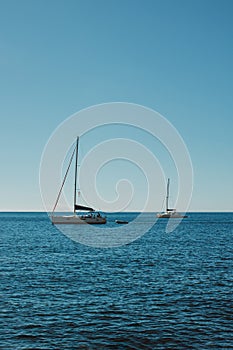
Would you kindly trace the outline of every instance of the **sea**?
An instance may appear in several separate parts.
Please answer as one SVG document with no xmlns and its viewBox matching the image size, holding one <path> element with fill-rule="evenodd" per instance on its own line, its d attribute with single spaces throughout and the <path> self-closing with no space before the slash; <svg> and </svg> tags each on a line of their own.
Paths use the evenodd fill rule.
<svg viewBox="0 0 233 350">
<path fill-rule="evenodd" d="M 233 213 L 191 213 L 171 232 L 167 232 L 167 219 L 161 219 L 151 225 L 147 232 L 141 232 L 143 226 L 138 223 L 134 228 L 136 238 L 123 241 L 121 245 L 103 247 L 84 244 L 77 238 L 85 233 L 85 225 L 77 225 L 76 239 L 72 239 L 51 223 L 47 213 L 0 213 L 0 260 L 1 285 L 0 332 L 0 349 L 7 350 L 34 349 L 68 349 L 186 349 L 233 349 Z M 105 229 L 118 227 L 114 220 L 121 219 L 133 222 L 139 213 L 106 213 L 108 222 Z M 145 213 L 144 220 L 154 220 L 155 213 Z M 118 225 L 127 237 L 128 225 Z"/>
</svg>

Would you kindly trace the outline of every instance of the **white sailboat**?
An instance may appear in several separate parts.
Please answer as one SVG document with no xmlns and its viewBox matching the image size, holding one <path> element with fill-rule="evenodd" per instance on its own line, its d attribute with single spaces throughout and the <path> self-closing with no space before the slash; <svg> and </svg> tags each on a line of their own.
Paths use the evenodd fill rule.
<svg viewBox="0 0 233 350">
<path fill-rule="evenodd" d="M 187 216 L 188 215 L 184 215 L 176 211 L 176 209 L 169 209 L 169 203 L 168 205 L 169 199 L 169 193 L 170 179 L 168 179 L 167 184 L 166 204 L 166 211 L 161 213 L 157 213 L 157 217 L 160 218 L 186 218 Z"/>
<path fill-rule="evenodd" d="M 72 154 L 67 170 L 60 189 L 59 193 L 52 212 L 51 216 L 51 220 L 53 224 L 106 224 L 106 217 L 102 216 L 101 213 L 96 211 L 92 208 L 87 206 L 79 205 L 76 203 L 77 191 L 77 173 L 78 159 L 78 155 L 79 137 L 77 137 L 76 144 L 75 148 Z M 75 176 L 74 187 L 73 210 L 73 215 L 55 215 L 55 210 L 57 206 L 64 185 L 71 165 L 71 164 L 75 154 Z M 89 212 L 85 215 L 77 215 L 76 211 L 85 211 Z"/>
</svg>

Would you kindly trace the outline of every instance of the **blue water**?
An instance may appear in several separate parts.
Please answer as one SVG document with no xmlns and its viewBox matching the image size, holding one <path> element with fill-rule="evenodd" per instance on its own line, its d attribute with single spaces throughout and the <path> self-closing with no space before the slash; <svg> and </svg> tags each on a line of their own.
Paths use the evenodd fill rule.
<svg viewBox="0 0 233 350">
<path fill-rule="evenodd" d="M 166 220 L 160 220 L 144 235 L 132 243 L 117 248 L 105 249 L 89 247 L 70 240 L 51 224 L 46 214 L 36 213 L 0 213 L 1 287 L 0 349 L 169 349 L 233 349 L 233 213 L 215 213 L 191 214 L 171 233 L 165 233 Z M 114 225 L 117 214 L 108 214 L 109 225 Z M 124 214 L 119 217 L 131 220 L 136 214 Z"/>
</svg>

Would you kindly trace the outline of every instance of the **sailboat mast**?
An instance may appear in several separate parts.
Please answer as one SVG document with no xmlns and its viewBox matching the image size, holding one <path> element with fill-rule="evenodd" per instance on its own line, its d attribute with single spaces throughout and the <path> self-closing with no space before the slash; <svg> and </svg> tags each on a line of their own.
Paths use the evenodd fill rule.
<svg viewBox="0 0 233 350">
<path fill-rule="evenodd" d="M 169 193 L 169 189 L 170 179 L 168 178 L 167 186 L 167 190 L 166 203 L 166 211 L 168 211 L 169 205 L 168 207 Z"/>
<path fill-rule="evenodd" d="M 78 159 L 78 149 L 79 141 L 79 137 L 77 137 L 76 144 L 76 153 L 75 168 L 75 176 L 74 191 L 74 214 L 75 212 L 76 201 L 77 189 L 77 175 Z"/>
</svg>

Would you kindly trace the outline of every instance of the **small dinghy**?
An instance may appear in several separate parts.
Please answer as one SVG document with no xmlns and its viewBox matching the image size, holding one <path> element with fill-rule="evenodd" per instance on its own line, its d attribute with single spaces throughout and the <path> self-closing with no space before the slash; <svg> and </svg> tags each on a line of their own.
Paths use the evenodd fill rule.
<svg viewBox="0 0 233 350">
<path fill-rule="evenodd" d="M 122 220 L 115 220 L 115 223 L 120 224 L 128 224 L 128 221 Z"/>
</svg>

